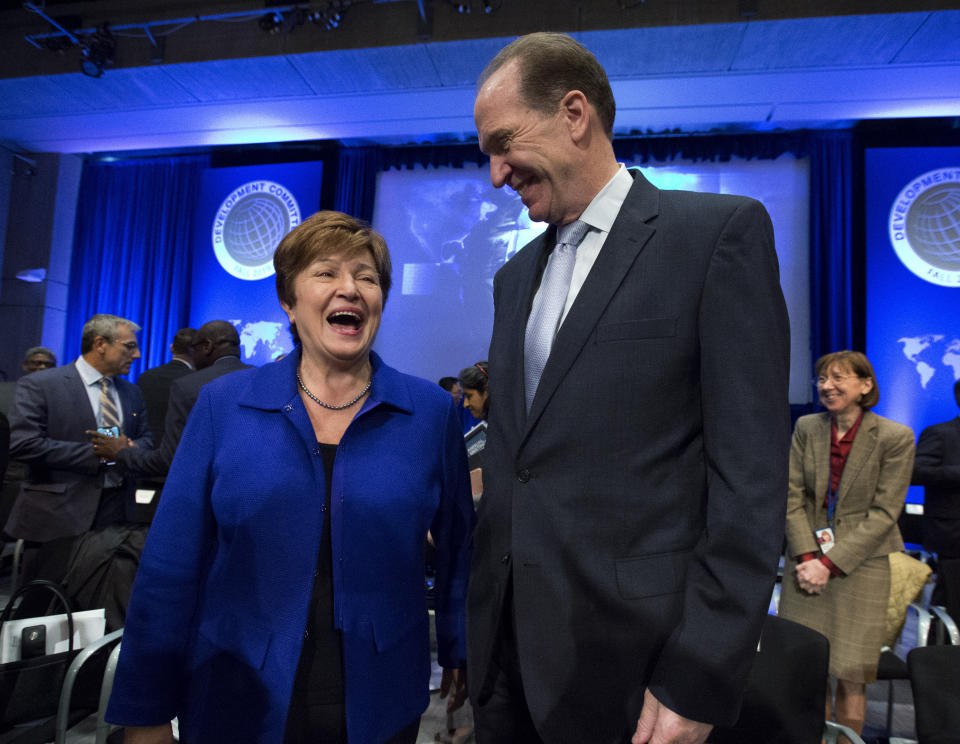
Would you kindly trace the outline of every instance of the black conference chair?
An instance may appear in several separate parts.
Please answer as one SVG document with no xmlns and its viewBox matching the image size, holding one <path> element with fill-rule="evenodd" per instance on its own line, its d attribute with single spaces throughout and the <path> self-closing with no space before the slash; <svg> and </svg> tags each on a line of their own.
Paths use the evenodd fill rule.
<svg viewBox="0 0 960 744">
<path fill-rule="evenodd" d="M 938 645 L 914 648 L 908 655 L 908 664 L 914 700 L 918 744 L 960 744 L 960 645 Z"/>
<path fill-rule="evenodd" d="M 877 681 L 886 681 L 888 689 L 886 724 L 886 733 L 888 737 L 893 735 L 894 689 L 894 681 L 910 679 L 906 661 L 892 649 L 888 647 L 884 647 L 881 652 L 878 664 Z M 927 644 L 932 622 L 930 612 L 916 603 L 909 603 L 908 612 L 912 611 L 917 615 L 916 626 L 916 635 L 912 647 L 919 647 Z M 902 637 L 896 646 L 901 647 Z"/>
<path fill-rule="evenodd" d="M 795 622 L 771 615 L 765 619 L 758 651 L 749 675 L 739 718 L 733 727 L 716 727 L 708 740 L 714 744 L 742 744 L 746 742 L 762 742 L 766 744 L 819 744 L 821 740 L 836 741 L 836 734 L 841 732 L 856 744 L 862 744 L 861 738 L 847 728 L 824 722 L 826 687 L 829 657 L 829 642 L 823 635 Z"/>
</svg>

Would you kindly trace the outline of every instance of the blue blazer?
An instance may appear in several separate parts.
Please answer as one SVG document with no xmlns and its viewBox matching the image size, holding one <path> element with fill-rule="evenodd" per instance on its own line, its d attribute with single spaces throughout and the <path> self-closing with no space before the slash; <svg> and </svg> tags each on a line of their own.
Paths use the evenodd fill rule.
<svg viewBox="0 0 960 744">
<path fill-rule="evenodd" d="M 227 375 L 204 386 L 184 431 L 136 577 L 108 719 L 124 725 L 158 725 L 178 715 L 184 739 L 195 742 L 281 742 L 306 623 L 323 520 L 331 518 L 335 624 L 342 630 L 347 728 L 350 742 L 382 742 L 423 712 L 429 702 L 430 662 L 422 551 L 428 528 L 437 543 L 437 632 L 440 665 L 456 668 L 464 659 L 464 603 L 474 516 L 460 422 L 449 395 L 434 384 L 394 371 L 373 354 L 373 384 L 369 398 L 343 435 L 334 466 L 330 515 L 324 512 L 325 474 L 319 447 L 294 379 L 299 352 L 278 362 Z"/>
<path fill-rule="evenodd" d="M 75 365 L 70 364 L 25 375 L 18 381 L 14 401 L 9 416 L 11 428 L 10 455 L 30 466 L 28 478 L 21 483 L 20 493 L 4 529 L 12 537 L 43 542 L 57 538 L 77 535 L 89 530 L 93 524 L 103 485 L 105 471 L 85 432 L 97 428 L 97 421 L 84 384 Z M 141 448 L 150 449 L 152 443 L 144 401 L 138 386 L 118 377 L 113 377 L 122 408 L 124 434 Z M 127 475 L 122 482 L 127 518 L 133 522 L 135 514 L 135 480 Z"/>
</svg>

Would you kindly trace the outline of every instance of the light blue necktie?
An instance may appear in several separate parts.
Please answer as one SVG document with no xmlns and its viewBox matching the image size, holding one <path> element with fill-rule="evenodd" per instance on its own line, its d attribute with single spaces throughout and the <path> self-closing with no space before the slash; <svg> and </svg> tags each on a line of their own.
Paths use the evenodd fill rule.
<svg viewBox="0 0 960 744">
<path fill-rule="evenodd" d="M 529 412 L 544 368 L 550 353 L 568 293 L 576 258 L 577 247 L 589 229 L 589 225 L 580 219 L 558 229 L 557 244 L 550 256 L 538 292 L 535 297 L 526 327 L 524 357 L 526 407 Z"/>
</svg>

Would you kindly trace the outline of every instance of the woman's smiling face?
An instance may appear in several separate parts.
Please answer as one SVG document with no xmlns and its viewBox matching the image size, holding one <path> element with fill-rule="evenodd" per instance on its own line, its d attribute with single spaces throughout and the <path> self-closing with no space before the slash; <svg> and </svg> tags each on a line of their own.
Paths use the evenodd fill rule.
<svg viewBox="0 0 960 744">
<path fill-rule="evenodd" d="M 335 364 L 353 362 L 367 358 L 379 328 L 383 306 L 383 297 L 378 273 L 370 250 L 347 257 L 338 253 L 318 259 L 297 275 L 294 281 L 295 304 L 291 306 L 281 303 L 291 323 L 295 324 L 303 346 L 304 354 L 318 362 Z"/>
</svg>

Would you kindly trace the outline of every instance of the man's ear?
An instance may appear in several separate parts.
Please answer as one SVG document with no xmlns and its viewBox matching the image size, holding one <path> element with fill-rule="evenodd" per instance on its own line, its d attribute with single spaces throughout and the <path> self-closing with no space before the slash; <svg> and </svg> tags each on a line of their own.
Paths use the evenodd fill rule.
<svg viewBox="0 0 960 744">
<path fill-rule="evenodd" d="M 591 117 L 591 112 L 589 104 L 584 94 L 578 90 L 571 90 L 561 100 L 560 106 L 561 112 L 568 127 L 572 138 L 576 141 L 581 140 L 587 133 Z"/>
</svg>

